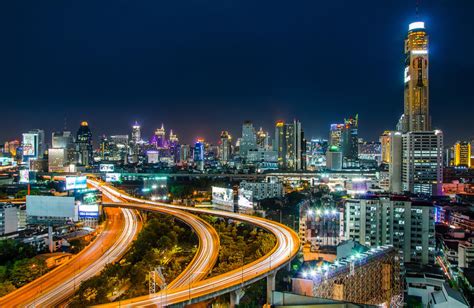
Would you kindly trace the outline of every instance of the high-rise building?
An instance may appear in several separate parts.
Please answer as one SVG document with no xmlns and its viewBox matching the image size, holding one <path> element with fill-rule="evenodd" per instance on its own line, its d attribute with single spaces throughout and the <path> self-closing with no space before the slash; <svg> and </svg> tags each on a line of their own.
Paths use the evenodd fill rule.
<svg viewBox="0 0 474 308">
<path fill-rule="evenodd" d="M 358 114 L 354 118 L 344 119 L 344 125 L 342 130 L 340 139 L 341 147 L 342 154 L 344 159 L 351 160 L 358 160 Z"/>
<path fill-rule="evenodd" d="M 427 131 L 431 129 L 431 122 L 429 110 L 429 78 L 428 71 L 429 67 L 428 50 L 428 35 L 425 29 L 424 22 L 412 22 L 409 26 L 408 34 L 405 40 L 405 64 L 404 81 L 405 85 L 404 96 L 404 105 L 403 132 L 414 131 Z"/>
<path fill-rule="evenodd" d="M 380 136 L 381 152 L 381 162 L 387 164 L 390 162 L 390 131 L 384 131 L 384 133 Z"/>
<path fill-rule="evenodd" d="M 23 150 L 23 155 L 24 159 L 39 159 L 43 158 L 44 153 L 46 149 L 44 131 L 39 129 L 35 129 L 23 134 L 23 144 L 22 142 Z"/>
<path fill-rule="evenodd" d="M 462 141 L 463 142 L 459 141 L 454 145 L 454 166 L 460 166 L 464 167 L 471 168 L 471 144 L 470 142 Z"/>
<path fill-rule="evenodd" d="M 198 169 L 202 170 L 204 165 L 204 151 L 205 153 L 204 140 L 202 139 L 198 139 L 194 146 L 193 151 L 193 159 L 195 163 L 198 167 Z"/>
<path fill-rule="evenodd" d="M 304 170 L 306 167 L 306 141 L 304 138 L 304 133 L 302 129 L 301 122 L 294 120 L 293 122 L 287 123 L 280 121 L 276 122 L 275 133 L 274 148 L 277 153 L 279 166 L 284 169 L 293 170 Z"/>
<path fill-rule="evenodd" d="M 359 243 L 370 247 L 374 247 L 391 244 L 399 251 L 404 262 L 411 262 L 423 264 L 434 263 L 435 250 L 436 246 L 435 235 L 434 206 L 430 203 L 414 202 L 407 198 L 403 197 L 385 197 L 371 196 L 369 197 L 363 197 L 347 199 L 345 205 L 345 227 L 344 237 L 347 239 L 352 239 Z"/>
<path fill-rule="evenodd" d="M 240 140 L 239 151 L 240 156 L 245 159 L 247 158 L 248 152 L 248 151 L 257 149 L 257 138 L 255 129 L 253 126 L 252 122 L 246 120 L 242 126 L 242 136 Z"/>
<path fill-rule="evenodd" d="M 141 140 L 141 128 L 137 121 L 132 127 L 132 136 L 131 140 L 134 145 L 139 144 Z"/>
<path fill-rule="evenodd" d="M 161 128 L 156 129 L 156 130 L 151 142 L 157 149 L 164 148 L 166 147 L 166 132 L 164 126 L 164 124 L 162 124 Z"/>
<path fill-rule="evenodd" d="M 179 154 L 180 160 L 179 158 L 180 163 L 187 163 L 189 159 L 190 161 L 191 155 L 191 149 L 190 145 L 186 144 L 182 144 L 180 147 Z"/>
<path fill-rule="evenodd" d="M 267 132 L 263 131 L 262 127 L 260 127 L 259 131 L 256 132 L 256 137 L 257 147 L 261 149 L 269 150 L 270 148 L 270 134 Z"/>
<path fill-rule="evenodd" d="M 92 137 L 92 133 L 88 125 L 88 122 L 82 121 L 80 127 L 77 132 L 76 139 L 76 151 L 78 155 L 77 160 L 79 165 L 87 166 L 91 166 L 93 162 L 93 152 Z"/>
<path fill-rule="evenodd" d="M 326 168 L 330 170 L 334 170 L 337 171 L 342 169 L 343 163 L 343 159 L 342 154 L 340 150 L 337 146 L 333 145 L 335 146 L 330 146 L 326 152 Z"/>
<path fill-rule="evenodd" d="M 222 131 L 220 135 L 219 152 L 219 159 L 222 164 L 228 164 L 226 163 L 230 160 L 231 154 L 231 140 L 232 142 L 231 136 L 228 131 Z"/>
<path fill-rule="evenodd" d="M 330 146 L 336 146 L 339 148 L 340 148 L 342 144 L 341 141 L 342 132 L 344 128 L 344 124 L 331 124 L 330 128 L 329 143 Z"/>
<path fill-rule="evenodd" d="M 312 140 L 307 142 L 307 152 L 306 157 L 307 161 L 306 165 L 308 170 L 315 170 L 320 167 L 326 167 L 326 152 L 328 148 L 328 140 L 324 139 L 310 139 Z"/>
<path fill-rule="evenodd" d="M 408 191 L 414 193 L 420 193 L 434 195 L 442 195 L 443 165 L 443 133 L 439 130 L 434 131 L 426 131 L 410 132 L 403 134 L 402 141 L 402 187 L 403 191 Z"/>
<path fill-rule="evenodd" d="M 52 135 L 52 148 L 58 148 L 64 149 L 72 147 L 74 142 L 74 137 L 70 131 L 64 131 L 60 132 L 53 132 Z"/>
<path fill-rule="evenodd" d="M 388 137 L 389 153 L 388 157 L 389 173 L 389 191 L 393 193 L 402 193 L 402 133 L 395 131 L 388 132 Z"/>
</svg>

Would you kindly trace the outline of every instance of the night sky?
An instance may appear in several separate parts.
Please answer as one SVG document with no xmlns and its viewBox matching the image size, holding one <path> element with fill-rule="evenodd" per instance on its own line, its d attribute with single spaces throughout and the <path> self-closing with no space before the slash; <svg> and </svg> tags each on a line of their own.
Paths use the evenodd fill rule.
<svg viewBox="0 0 474 308">
<path fill-rule="evenodd" d="M 473 119 L 474 109 L 474 0 L 422 1 L 419 19 L 415 15 L 415 0 L 341 1 L 269 1 L 259 0 L 117 1 L 3 1 L 0 5 L 0 100 L 1 106 L 0 141 L 20 137 L 22 132 L 35 128 L 45 128 L 49 140 L 51 131 L 62 130 L 67 117 L 67 128 L 75 132 L 83 119 L 88 121 L 94 135 L 130 133 L 130 126 L 137 120 L 142 124 L 143 134 L 148 137 L 163 122 L 166 128 L 172 128 L 184 142 L 190 142 L 199 136 L 216 143 L 220 130 L 230 130 L 233 135 L 239 135 L 242 122 L 248 119 L 274 133 L 273 122 L 279 119 L 301 119 L 307 137 L 327 137 L 329 124 L 339 122 L 352 114 L 359 113 L 360 136 L 369 140 L 378 140 L 378 135 L 388 128 L 393 130 L 403 110 L 403 42 L 409 23 L 418 19 L 425 21 L 430 37 L 430 99 L 433 127 L 444 130 L 447 142 L 474 137 Z"/>
</svg>

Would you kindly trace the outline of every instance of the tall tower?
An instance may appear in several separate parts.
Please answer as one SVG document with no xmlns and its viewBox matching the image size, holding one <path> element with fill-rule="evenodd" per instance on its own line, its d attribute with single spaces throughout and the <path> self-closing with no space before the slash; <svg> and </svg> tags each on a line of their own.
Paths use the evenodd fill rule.
<svg viewBox="0 0 474 308">
<path fill-rule="evenodd" d="M 409 25 L 408 35 L 405 40 L 405 58 L 404 81 L 404 105 L 403 132 L 414 131 L 427 131 L 431 129 L 431 121 L 429 111 L 429 80 L 428 69 L 429 65 L 428 52 L 428 35 L 425 29 L 424 22 L 414 22 Z"/>
<path fill-rule="evenodd" d="M 132 140 L 133 144 L 138 144 L 140 142 L 141 138 L 141 128 L 137 121 L 132 127 Z"/>
</svg>

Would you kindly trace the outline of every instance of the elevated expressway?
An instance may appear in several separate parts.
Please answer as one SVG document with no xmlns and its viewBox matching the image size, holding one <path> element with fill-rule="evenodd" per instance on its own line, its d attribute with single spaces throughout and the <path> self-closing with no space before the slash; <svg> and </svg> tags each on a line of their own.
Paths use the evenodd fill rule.
<svg viewBox="0 0 474 308">
<path fill-rule="evenodd" d="M 190 283 L 186 286 L 179 287 L 172 289 L 166 289 L 156 294 L 143 296 L 119 302 L 119 306 L 135 306 L 139 307 L 175 305 L 182 306 L 186 304 L 195 303 L 231 292 L 231 305 L 239 302 L 242 287 L 263 278 L 267 277 L 267 303 L 271 303 L 271 292 L 274 288 L 276 271 L 287 264 L 297 253 L 299 249 L 299 242 L 298 235 L 291 229 L 281 224 L 262 218 L 236 213 L 180 206 L 173 205 L 135 198 L 103 183 L 100 188 L 103 192 L 107 192 L 128 201 L 126 202 L 111 202 L 103 205 L 123 208 L 157 210 L 164 208 L 187 211 L 200 214 L 204 214 L 234 219 L 258 226 L 272 233 L 276 238 L 277 244 L 270 252 L 261 258 L 238 269 L 207 279 Z M 115 307 L 118 303 L 100 305 L 106 307 Z"/>
<path fill-rule="evenodd" d="M 136 236 L 141 226 L 137 216 L 133 210 L 127 209 L 116 209 L 108 208 L 106 212 L 108 220 L 104 227 L 104 229 L 91 244 L 67 262 L 35 280 L 1 298 L 0 299 L 0 307 L 39 307 L 54 306 L 66 300 L 74 293 L 80 282 L 89 278 L 95 275 L 108 263 L 117 259 L 124 254 Z M 112 201 L 120 202 L 120 199 L 112 196 Z"/>
</svg>

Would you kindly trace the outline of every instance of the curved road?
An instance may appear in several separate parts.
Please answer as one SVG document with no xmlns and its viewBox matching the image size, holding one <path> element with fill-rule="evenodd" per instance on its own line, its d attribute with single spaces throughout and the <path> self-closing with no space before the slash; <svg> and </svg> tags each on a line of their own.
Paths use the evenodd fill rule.
<svg viewBox="0 0 474 308">
<path fill-rule="evenodd" d="M 74 293 L 75 288 L 79 286 L 80 281 L 87 279 L 97 274 L 109 261 L 113 260 L 122 255 L 133 240 L 139 228 L 139 223 L 135 214 L 129 209 L 106 209 L 108 220 L 105 228 L 91 244 L 67 262 L 48 273 L 7 295 L 0 299 L 0 307 L 10 307 L 49 306 L 61 302 Z M 121 201 L 114 197 L 113 201 Z"/>
<path fill-rule="evenodd" d="M 262 218 L 230 212 L 201 209 L 173 205 L 135 198 L 119 191 L 107 185 L 103 185 L 101 189 L 130 202 L 110 204 L 120 207 L 125 207 L 139 209 L 147 204 L 154 206 L 155 209 L 162 208 L 168 208 L 224 217 L 231 218 L 249 223 L 260 227 L 267 230 L 276 236 L 277 242 L 276 246 L 266 255 L 259 259 L 240 268 L 227 273 L 194 283 L 187 286 L 170 290 L 166 289 L 153 296 L 143 296 L 119 302 L 120 305 L 131 306 L 163 306 L 190 301 L 194 298 L 202 298 L 214 294 L 218 294 L 239 286 L 240 285 L 252 282 L 262 278 L 273 272 L 291 260 L 297 253 L 299 249 L 299 239 L 297 234 L 291 229 L 281 224 Z M 116 306 L 116 302 L 102 306 L 112 307 Z"/>
<path fill-rule="evenodd" d="M 192 284 L 205 278 L 214 266 L 218 258 L 220 242 L 219 236 L 215 229 L 208 223 L 204 220 L 195 215 L 176 209 L 164 207 L 158 207 L 151 205 L 142 204 L 141 206 L 135 208 L 135 209 L 147 211 L 153 211 L 171 215 L 179 219 L 188 225 L 191 229 L 195 231 L 199 240 L 199 246 L 195 255 L 191 261 L 182 273 L 170 283 L 167 285 L 167 289 L 173 289 Z M 89 179 L 90 184 L 99 189 L 107 196 L 111 199 L 114 198 L 123 198 L 114 193 L 103 188 L 103 183 Z"/>
</svg>

